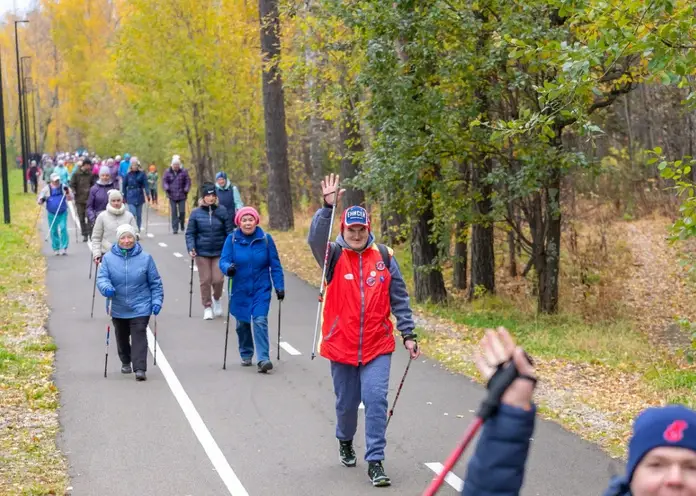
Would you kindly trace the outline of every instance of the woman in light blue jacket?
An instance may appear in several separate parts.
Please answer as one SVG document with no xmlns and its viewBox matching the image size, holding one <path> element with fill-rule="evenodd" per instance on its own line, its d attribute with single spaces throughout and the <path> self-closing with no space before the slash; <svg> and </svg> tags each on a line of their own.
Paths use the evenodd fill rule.
<svg viewBox="0 0 696 496">
<path fill-rule="evenodd" d="M 135 370 L 136 381 L 146 381 L 147 359 L 147 328 L 151 314 L 158 315 L 163 303 L 163 286 L 153 258 L 137 243 L 135 229 L 129 224 L 124 224 L 117 228 L 117 243 L 103 256 L 97 278 L 97 285 L 101 294 L 112 300 L 111 313 L 115 331 L 118 351 L 122 364 L 121 372 L 127 374 Z"/>
</svg>

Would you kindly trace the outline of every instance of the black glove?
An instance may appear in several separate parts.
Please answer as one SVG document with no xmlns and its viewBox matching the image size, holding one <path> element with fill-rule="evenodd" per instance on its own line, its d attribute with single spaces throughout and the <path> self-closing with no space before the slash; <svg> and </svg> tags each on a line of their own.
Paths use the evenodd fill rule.
<svg viewBox="0 0 696 496">
<path fill-rule="evenodd" d="M 285 291 L 283 290 L 276 290 L 276 293 L 278 301 L 283 301 L 285 297 Z"/>
<path fill-rule="evenodd" d="M 414 333 L 406 333 L 408 334 L 403 334 L 402 337 L 404 345 L 405 345 L 406 341 L 410 340 L 417 341 L 417 335 Z"/>
<path fill-rule="evenodd" d="M 228 268 L 226 272 L 228 277 L 233 277 L 236 273 L 236 266 L 235 264 L 231 264 Z"/>
</svg>

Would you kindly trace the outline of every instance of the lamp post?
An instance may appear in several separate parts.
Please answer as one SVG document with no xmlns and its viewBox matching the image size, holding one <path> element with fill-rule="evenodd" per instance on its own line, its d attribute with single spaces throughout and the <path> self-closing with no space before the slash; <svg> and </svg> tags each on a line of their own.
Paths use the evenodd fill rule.
<svg viewBox="0 0 696 496">
<path fill-rule="evenodd" d="M 27 99 L 28 88 L 27 85 L 27 79 L 30 79 L 26 74 L 31 72 L 29 63 L 31 59 L 29 55 L 20 57 L 21 65 L 22 89 L 22 95 L 24 112 L 25 134 L 25 144 L 27 152 L 27 167 L 30 162 L 32 153 L 31 144 L 31 137 L 29 115 L 29 109 Z M 25 68 L 25 62 L 27 63 L 28 69 Z"/>
<path fill-rule="evenodd" d="M 27 193 L 27 183 L 26 179 L 27 167 L 27 156 L 23 109 L 22 94 L 22 82 L 20 72 L 20 65 L 19 46 L 18 31 L 17 27 L 18 23 L 28 23 L 28 20 L 15 20 L 14 23 L 16 47 L 17 79 L 17 89 L 19 104 L 20 130 L 21 138 L 22 159 L 23 183 L 23 189 L 24 193 Z"/>
<path fill-rule="evenodd" d="M 31 112 L 34 142 L 34 153 L 39 154 L 40 152 L 38 148 L 38 137 L 36 125 L 36 105 L 38 97 L 38 85 L 36 86 L 33 85 L 33 81 L 31 77 L 28 77 L 31 90 L 32 97 L 32 101 Z"/>
<path fill-rule="evenodd" d="M 8 170 L 6 146 L 6 138 L 4 112 L 3 87 L 1 61 L 0 62 L 0 165 L 2 169 L 3 208 L 4 212 L 4 220 L 5 224 L 10 224 L 10 208 L 9 187 Z M 26 189 L 26 181 L 24 181 L 25 187 Z"/>
</svg>

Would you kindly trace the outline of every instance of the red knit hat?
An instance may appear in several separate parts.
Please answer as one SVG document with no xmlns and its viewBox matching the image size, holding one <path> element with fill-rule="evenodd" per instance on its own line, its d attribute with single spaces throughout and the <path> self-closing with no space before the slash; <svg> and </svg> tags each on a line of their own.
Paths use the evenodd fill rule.
<svg viewBox="0 0 696 496">
<path fill-rule="evenodd" d="M 260 224 L 260 217 L 258 211 L 252 207 L 246 206 L 236 211 L 234 222 L 239 227 L 242 217 L 246 215 L 250 215 L 254 217 L 256 224 Z"/>
</svg>

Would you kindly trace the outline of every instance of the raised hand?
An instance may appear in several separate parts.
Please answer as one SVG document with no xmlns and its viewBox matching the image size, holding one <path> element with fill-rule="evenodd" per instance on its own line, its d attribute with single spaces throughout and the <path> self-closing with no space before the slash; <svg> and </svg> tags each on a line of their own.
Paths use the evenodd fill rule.
<svg viewBox="0 0 696 496">
<path fill-rule="evenodd" d="M 321 183 L 323 198 L 325 203 L 330 206 L 333 206 L 337 199 L 339 202 L 346 190 L 344 189 L 339 189 L 339 184 L 340 176 L 332 173 L 324 178 Z M 338 189 L 338 198 L 336 198 L 336 192 Z"/>
<path fill-rule="evenodd" d="M 481 350 L 475 357 L 477 367 L 486 380 L 490 379 L 496 371 L 498 366 L 512 360 L 519 373 L 519 377 L 510 385 L 501 398 L 501 403 L 527 410 L 530 410 L 536 379 L 535 370 L 523 349 L 515 345 L 514 341 L 506 329 L 500 327 L 496 331 L 488 330 L 480 342 Z"/>
</svg>

